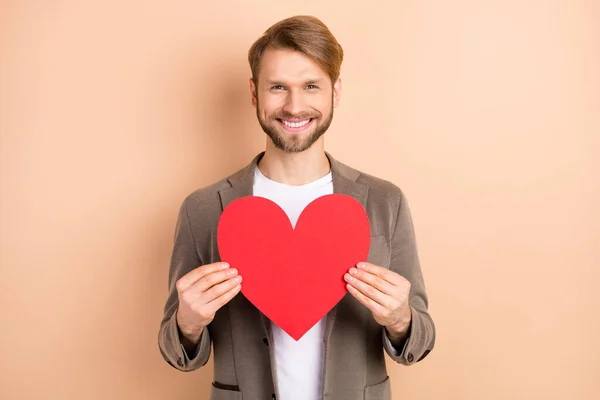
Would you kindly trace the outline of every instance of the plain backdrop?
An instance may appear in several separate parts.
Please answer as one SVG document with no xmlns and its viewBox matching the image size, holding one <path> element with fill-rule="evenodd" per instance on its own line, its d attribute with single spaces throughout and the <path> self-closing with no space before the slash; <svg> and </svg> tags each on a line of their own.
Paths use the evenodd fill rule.
<svg viewBox="0 0 600 400">
<path fill-rule="evenodd" d="M 345 50 L 342 102 L 326 135 L 326 149 L 341 161 L 395 183 L 404 190 L 411 206 L 432 315 L 437 325 L 437 347 L 423 362 L 409 368 L 389 363 L 394 399 L 597 399 L 600 392 L 599 143 L 600 125 L 600 2 L 592 0 L 501 1 L 497 0 L 335 2 L 225 1 L 0 1 L 0 255 L 1 269 L 0 292 L 0 399 L 208 399 L 213 365 L 185 374 L 169 366 L 158 353 L 157 334 L 167 294 L 167 277 L 177 210 L 186 195 L 243 167 L 264 147 L 265 141 L 249 99 L 247 49 L 270 24 L 296 14 L 316 15 L 328 25 Z"/>
</svg>

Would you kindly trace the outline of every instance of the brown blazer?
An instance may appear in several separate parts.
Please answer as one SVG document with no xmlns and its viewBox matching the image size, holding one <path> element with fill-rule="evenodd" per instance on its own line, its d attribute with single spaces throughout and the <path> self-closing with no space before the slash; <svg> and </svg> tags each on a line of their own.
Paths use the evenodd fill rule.
<svg viewBox="0 0 600 400">
<path fill-rule="evenodd" d="M 323 398 L 329 400 L 387 400 L 391 398 L 389 380 L 384 359 L 384 349 L 393 360 L 404 365 L 411 365 L 421 360 L 432 350 L 435 340 L 435 326 L 427 310 L 428 302 L 418 257 L 412 221 L 407 202 L 401 190 L 391 183 L 360 172 L 335 160 L 330 154 L 326 153 L 331 165 L 334 192 L 349 195 L 358 200 L 366 210 L 371 224 L 371 243 L 367 261 L 393 270 L 411 282 L 410 304 L 412 320 L 409 337 L 397 353 L 384 338 L 385 329 L 376 323 L 370 311 L 348 293 L 326 316 Z M 262 152 L 245 168 L 211 186 L 194 191 L 184 201 L 180 209 L 176 227 L 169 277 L 169 292 L 158 336 L 159 348 L 164 359 L 172 366 L 182 371 L 193 371 L 205 365 L 209 358 L 212 343 L 214 350 L 214 380 L 210 395 L 212 400 L 261 400 L 276 399 L 277 393 L 275 370 L 271 368 L 274 358 L 269 326 L 270 321 L 240 293 L 225 306 L 218 311 L 212 323 L 203 331 L 200 343 L 193 354 L 187 354 L 180 341 L 176 318 L 178 299 L 175 283 L 182 276 L 201 265 L 221 261 L 216 239 L 218 221 L 223 210 L 234 199 L 253 194 L 253 177 Z"/>
</svg>

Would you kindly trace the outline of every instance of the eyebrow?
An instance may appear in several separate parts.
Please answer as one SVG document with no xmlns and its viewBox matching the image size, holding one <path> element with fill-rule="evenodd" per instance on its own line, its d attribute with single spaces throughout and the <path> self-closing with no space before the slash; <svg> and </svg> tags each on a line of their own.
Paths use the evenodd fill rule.
<svg viewBox="0 0 600 400">
<path fill-rule="evenodd" d="M 270 85 L 284 85 L 286 84 L 282 81 L 276 79 L 270 78 L 266 78 L 266 83 Z M 311 78 L 304 81 L 304 85 L 318 84 L 322 82 L 322 78 Z"/>
</svg>

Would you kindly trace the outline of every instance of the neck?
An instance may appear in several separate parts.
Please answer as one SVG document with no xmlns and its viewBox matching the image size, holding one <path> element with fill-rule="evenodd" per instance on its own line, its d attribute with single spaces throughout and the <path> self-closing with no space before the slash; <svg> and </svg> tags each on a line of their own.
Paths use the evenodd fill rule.
<svg viewBox="0 0 600 400">
<path fill-rule="evenodd" d="M 326 175 L 330 170 L 330 165 L 322 144 L 317 142 L 310 148 L 300 153 L 286 153 L 275 147 L 272 143 L 268 143 L 264 155 L 259 162 L 258 166 L 262 174 L 274 181 L 290 185 L 301 185 L 309 183 Z"/>
</svg>

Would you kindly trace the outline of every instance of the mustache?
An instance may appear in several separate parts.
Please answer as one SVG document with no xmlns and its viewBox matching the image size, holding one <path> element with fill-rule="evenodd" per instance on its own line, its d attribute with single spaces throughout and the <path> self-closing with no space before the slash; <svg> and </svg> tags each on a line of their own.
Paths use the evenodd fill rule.
<svg viewBox="0 0 600 400">
<path fill-rule="evenodd" d="M 310 114 L 306 113 L 294 114 L 286 112 L 279 112 L 281 113 L 272 114 L 271 117 L 275 119 L 296 119 L 303 120 L 316 118 L 320 116 L 321 115 Z"/>
</svg>

